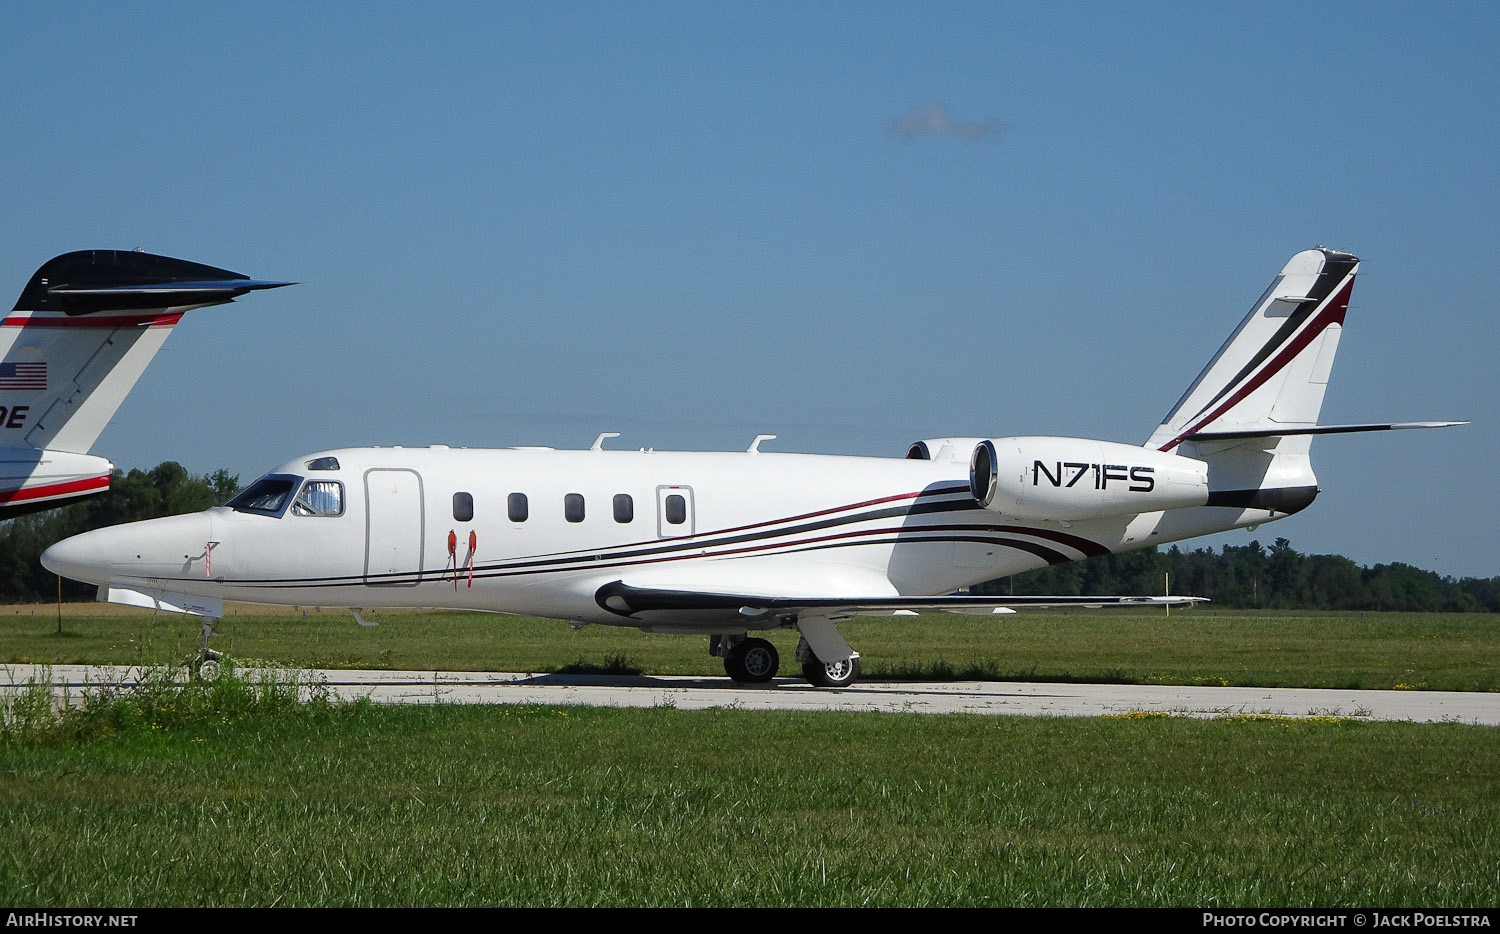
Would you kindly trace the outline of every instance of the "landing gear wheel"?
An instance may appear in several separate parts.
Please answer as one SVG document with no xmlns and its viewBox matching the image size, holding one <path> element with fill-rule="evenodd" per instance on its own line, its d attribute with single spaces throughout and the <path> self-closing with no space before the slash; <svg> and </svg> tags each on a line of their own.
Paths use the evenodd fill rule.
<svg viewBox="0 0 1500 934">
<path fill-rule="evenodd" d="M 202 632 L 199 652 L 190 665 L 190 673 L 194 678 L 206 681 L 213 681 L 220 675 L 222 668 L 222 654 L 209 648 L 209 639 L 218 634 L 213 631 L 215 617 L 201 616 Z"/>
<path fill-rule="evenodd" d="M 196 658 L 191 668 L 192 674 L 195 678 L 205 681 L 212 681 L 218 678 L 222 671 L 221 654 L 210 650 Z"/>
<path fill-rule="evenodd" d="M 724 667 L 729 677 L 735 681 L 751 683 L 769 683 L 775 676 L 779 667 L 779 656 L 774 644 L 764 639 L 753 638 L 744 640 L 733 647 L 724 657 Z"/>
<path fill-rule="evenodd" d="M 859 659 L 857 655 L 848 658 L 826 663 L 810 656 L 802 665 L 804 676 L 813 686 L 837 688 L 847 687 L 857 682 L 860 672 Z"/>
</svg>

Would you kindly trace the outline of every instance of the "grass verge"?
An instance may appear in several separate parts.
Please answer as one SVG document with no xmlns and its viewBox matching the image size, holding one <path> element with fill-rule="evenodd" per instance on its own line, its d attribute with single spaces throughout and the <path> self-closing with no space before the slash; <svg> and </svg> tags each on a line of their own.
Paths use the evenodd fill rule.
<svg viewBox="0 0 1500 934">
<path fill-rule="evenodd" d="M 1395 905 L 1482 907 L 1500 903 L 1500 749 L 1495 728 L 1304 719 L 1127 717 L 1089 720 L 526 707 L 391 707 L 296 702 L 304 687 L 230 676 L 210 684 L 162 684 L 114 696 L 8 731 L 0 745 L 0 802 L 8 844 L 0 852 L 0 902 L 41 907 L 344 905 L 1194 905 L 1220 908 Z"/>
<path fill-rule="evenodd" d="M 995 619 L 937 614 L 902 620 L 859 619 L 839 627 L 861 654 L 866 678 L 1014 680 L 1477 691 L 1500 691 L 1500 626 L 1490 614 L 1316 613 L 1199 610 L 1185 612 L 1035 611 Z M 558 621 L 463 613 L 379 613 L 379 628 L 360 628 L 344 613 L 297 610 L 289 614 L 247 613 L 222 619 L 214 646 L 238 657 L 289 667 L 626 672 L 712 676 L 724 673 L 720 660 L 707 655 L 705 637 L 662 635 L 597 625 L 574 631 Z M 177 664 L 194 653 L 199 627 L 190 618 L 88 605 L 67 606 L 61 634 L 49 607 L 0 613 L 0 662 L 121 664 Z M 797 641 L 794 632 L 769 634 L 788 666 Z"/>
<path fill-rule="evenodd" d="M 140 669 L 138 681 L 128 686 L 99 685 L 71 691 L 57 703 L 46 676 L 0 692 L 0 748 L 67 746 L 114 736 L 131 737 L 169 731 L 216 729 L 249 720 L 260 723 L 327 715 L 335 706 L 326 688 L 317 680 L 299 672 L 264 669 L 237 670 L 232 660 L 225 658 L 221 676 L 211 680 L 190 677 L 186 669 L 170 667 Z"/>
</svg>

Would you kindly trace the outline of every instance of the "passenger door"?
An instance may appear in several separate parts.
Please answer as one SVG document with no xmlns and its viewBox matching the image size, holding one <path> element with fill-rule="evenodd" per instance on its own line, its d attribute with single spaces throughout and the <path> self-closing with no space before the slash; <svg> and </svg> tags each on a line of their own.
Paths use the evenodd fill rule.
<svg viewBox="0 0 1500 934">
<path fill-rule="evenodd" d="M 414 586 L 420 582 L 423 563 L 424 520 L 421 477 L 412 469 L 369 469 L 365 474 L 366 514 L 366 545 L 365 584 L 373 586 Z"/>
</svg>

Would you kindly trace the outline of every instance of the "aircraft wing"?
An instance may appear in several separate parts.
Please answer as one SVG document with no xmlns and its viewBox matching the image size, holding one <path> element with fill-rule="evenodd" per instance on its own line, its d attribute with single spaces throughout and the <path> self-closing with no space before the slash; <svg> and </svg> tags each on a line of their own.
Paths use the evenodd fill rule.
<svg viewBox="0 0 1500 934">
<path fill-rule="evenodd" d="M 646 622 L 669 624 L 746 623 L 772 617 L 780 619 L 862 616 L 916 615 L 924 610 L 981 615 L 1012 613 L 1018 607 L 1081 607 L 1085 608 L 1143 606 L 1178 607 L 1206 601 L 1203 597 L 1142 596 L 1079 597 L 1067 596 L 1019 596 L 1003 597 L 964 595 L 871 597 L 797 597 L 635 587 L 616 580 L 596 590 L 595 598 L 600 607 L 618 615 Z"/>
</svg>

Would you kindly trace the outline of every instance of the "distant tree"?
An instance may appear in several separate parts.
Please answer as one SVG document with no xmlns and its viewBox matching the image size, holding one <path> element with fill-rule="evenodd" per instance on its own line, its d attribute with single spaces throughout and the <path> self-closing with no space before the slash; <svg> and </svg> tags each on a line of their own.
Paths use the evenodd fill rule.
<svg viewBox="0 0 1500 934">
<path fill-rule="evenodd" d="M 0 523 L 0 603 L 50 601 L 57 595 L 57 578 L 40 565 L 40 554 L 48 546 L 67 537 L 96 528 L 174 514 L 196 512 L 227 501 L 238 489 L 238 477 L 220 469 L 206 476 L 193 476 L 177 462 L 166 461 L 147 471 L 133 469 L 126 473 L 114 470 L 109 491 L 99 496 L 54 510 L 34 513 Z M 94 587 L 65 580 L 62 591 L 67 599 L 92 599 Z"/>
<path fill-rule="evenodd" d="M 1268 551 L 1255 539 L 1244 545 L 1225 545 L 1217 554 L 1211 549 L 1181 550 L 1176 544 L 1164 552 L 1152 549 L 1118 553 L 1026 572 L 974 587 L 976 594 L 1060 595 L 1160 594 L 1165 573 L 1170 573 L 1172 594 L 1205 596 L 1217 605 L 1233 608 L 1263 608 L 1453 612 L 1500 612 L 1500 577 L 1455 579 L 1399 563 L 1362 568 L 1341 555 L 1300 555 L 1286 538 L 1278 538 Z"/>
<path fill-rule="evenodd" d="M 1334 555 L 1319 555 L 1308 557 L 1309 570 L 1308 574 L 1311 591 L 1316 595 L 1315 603 L 1307 608 L 1323 609 L 1356 608 L 1363 599 L 1363 583 L 1360 568 L 1347 558 Z"/>
</svg>

